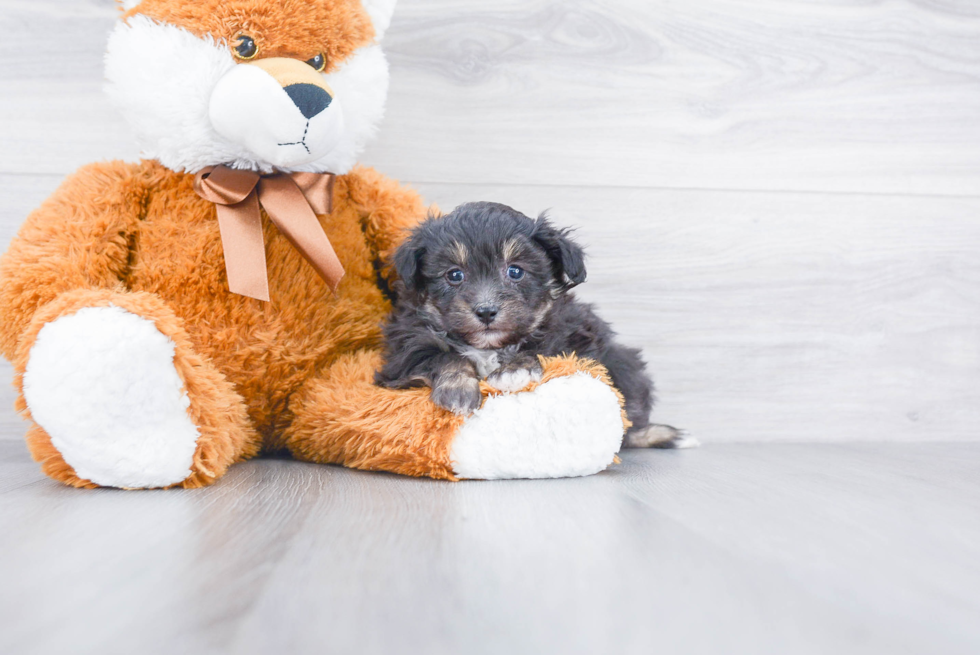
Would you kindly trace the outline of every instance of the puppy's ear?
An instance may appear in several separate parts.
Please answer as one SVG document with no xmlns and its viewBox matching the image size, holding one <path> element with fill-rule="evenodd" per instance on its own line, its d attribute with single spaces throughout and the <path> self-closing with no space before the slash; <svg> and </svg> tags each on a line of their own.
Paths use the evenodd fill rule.
<svg viewBox="0 0 980 655">
<path fill-rule="evenodd" d="M 418 239 L 414 237 L 408 237 L 396 251 L 393 258 L 393 263 L 399 278 L 407 291 L 418 294 L 422 286 L 421 266 L 426 249 L 418 244 Z"/>
<path fill-rule="evenodd" d="M 560 285 L 560 290 L 565 291 L 574 287 L 586 280 L 586 272 L 583 249 L 568 237 L 570 230 L 555 228 L 548 220 L 546 215 L 542 214 L 536 221 L 532 239 L 541 246 L 551 260 L 554 278 Z"/>
</svg>

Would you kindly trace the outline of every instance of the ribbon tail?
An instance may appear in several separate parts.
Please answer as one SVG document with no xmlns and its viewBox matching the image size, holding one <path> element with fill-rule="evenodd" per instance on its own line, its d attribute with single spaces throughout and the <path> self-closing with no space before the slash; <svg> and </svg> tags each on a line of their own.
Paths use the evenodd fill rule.
<svg viewBox="0 0 980 655">
<path fill-rule="evenodd" d="M 328 173 L 291 173 L 290 176 L 302 192 L 316 215 L 328 215 L 332 213 L 333 190 L 335 183 L 335 175 Z"/>
<path fill-rule="evenodd" d="M 280 231 L 315 269 L 335 294 L 345 272 L 342 265 L 308 201 L 298 186 L 288 175 L 261 178 L 258 186 L 260 201 L 270 218 Z"/>
<path fill-rule="evenodd" d="M 268 302 L 270 299 L 265 250 L 259 203 L 256 193 L 251 193 L 243 201 L 233 205 L 216 205 L 217 214 L 221 236 L 229 288 L 233 293 Z"/>
</svg>

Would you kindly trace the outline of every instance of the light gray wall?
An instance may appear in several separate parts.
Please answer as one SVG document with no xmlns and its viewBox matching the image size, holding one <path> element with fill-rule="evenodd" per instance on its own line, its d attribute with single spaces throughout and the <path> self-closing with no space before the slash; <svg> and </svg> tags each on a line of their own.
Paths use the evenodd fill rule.
<svg viewBox="0 0 980 655">
<path fill-rule="evenodd" d="M 643 347 L 661 389 L 657 419 L 687 428 L 705 441 L 772 440 L 977 440 L 980 432 L 980 148 L 980 6 L 969 0 L 889 3 L 746 0 L 581 2 L 506 0 L 490 4 L 448 0 L 402 0 L 387 39 L 393 81 L 386 123 L 363 160 L 415 186 L 446 210 L 465 200 L 493 199 L 533 214 L 549 207 L 560 223 L 577 225 L 591 255 L 590 280 L 580 292 L 617 326 L 626 341 Z M 137 156 L 133 138 L 101 95 L 101 52 L 115 12 L 110 0 L 36 0 L 0 6 L 0 227 L 0 247 L 5 245 L 26 213 L 53 189 L 61 177 L 83 163 L 104 158 Z M 23 428 L 9 409 L 0 413 L 0 438 L 20 438 Z"/>
</svg>

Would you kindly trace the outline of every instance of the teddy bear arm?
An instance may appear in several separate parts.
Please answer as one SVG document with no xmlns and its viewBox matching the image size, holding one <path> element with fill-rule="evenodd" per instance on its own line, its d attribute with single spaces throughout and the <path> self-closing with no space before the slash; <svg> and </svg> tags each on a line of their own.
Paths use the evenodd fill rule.
<svg viewBox="0 0 980 655">
<path fill-rule="evenodd" d="M 345 178 L 349 197 L 359 211 L 365 236 L 375 258 L 382 266 L 382 274 L 389 283 L 394 282 L 394 272 L 390 266 L 391 256 L 407 235 L 407 231 L 426 217 L 431 210 L 426 207 L 420 195 L 414 190 L 386 177 L 369 167 L 357 166 Z"/>
<path fill-rule="evenodd" d="M 341 464 L 349 467 L 452 480 L 463 478 L 487 479 L 564 477 L 593 474 L 606 468 L 615 458 L 627 423 L 622 407 L 622 397 L 612 386 L 604 369 L 593 361 L 564 356 L 542 360 L 543 376 L 517 393 L 500 393 L 483 383 L 484 406 L 471 416 L 458 416 L 431 403 L 429 388 L 395 390 L 374 385 L 374 372 L 381 365 L 381 353 L 364 351 L 343 357 L 318 376 L 308 381 L 289 401 L 294 420 L 284 432 L 282 444 L 299 460 Z"/>
<path fill-rule="evenodd" d="M 391 390 L 374 384 L 374 374 L 382 362 L 380 352 L 366 350 L 343 356 L 317 376 L 307 381 L 290 399 L 291 424 L 284 430 L 281 443 L 296 459 L 319 463 L 341 464 L 348 467 L 451 480 L 455 479 L 450 458 L 450 445 L 464 419 L 430 403 L 428 389 Z"/>
<path fill-rule="evenodd" d="M 86 166 L 65 180 L 56 192 L 29 216 L 0 262 L 0 352 L 9 360 L 13 359 L 18 343 L 36 311 L 64 292 L 74 289 L 116 288 L 125 283 L 130 263 L 134 235 L 143 210 L 144 192 L 136 174 L 136 167 L 119 161 Z"/>
</svg>

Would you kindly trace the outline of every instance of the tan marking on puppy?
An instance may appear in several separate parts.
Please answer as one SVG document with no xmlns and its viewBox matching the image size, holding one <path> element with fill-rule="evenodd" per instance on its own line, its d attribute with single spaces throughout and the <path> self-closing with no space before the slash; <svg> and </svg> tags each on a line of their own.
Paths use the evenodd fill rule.
<svg viewBox="0 0 980 655">
<path fill-rule="evenodd" d="M 533 322 L 530 330 L 533 330 L 539 327 L 544 320 L 553 305 L 553 301 L 548 301 L 541 306 L 535 313 Z"/>
<path fill-rule="evenodd" d="M 502 253 L 504 260 L 509 261 L 515 258 L 519 252 L 519 241 L 513 238 L 508 240 L 503 244 Z"/>
<path fill-rule="evenodd" d="M 463 243 L 456 241 L 453 242 L 452 253 L 455 263 L 461 266 L 465 266 L 468 258 L 468 249 Z"/>
<path fill-rule="evenodd" d="M 250 36 L 258 47 L 257 58 L 284 57 L 305 61 L 323 53 L 327 60 L 325 72 L 330 72 L 360 47 L 371 44 L 375 37 L 373 24 L 359 0 L 305 0 L 300 11 L 296 3 L 259 0 L 143 0 L 139 5 L 124 13 L 123 18 L 140 15 L 183 28 L 200 38 L 209 35 L 232 46 L 240 35 Z"/>
</svg>

